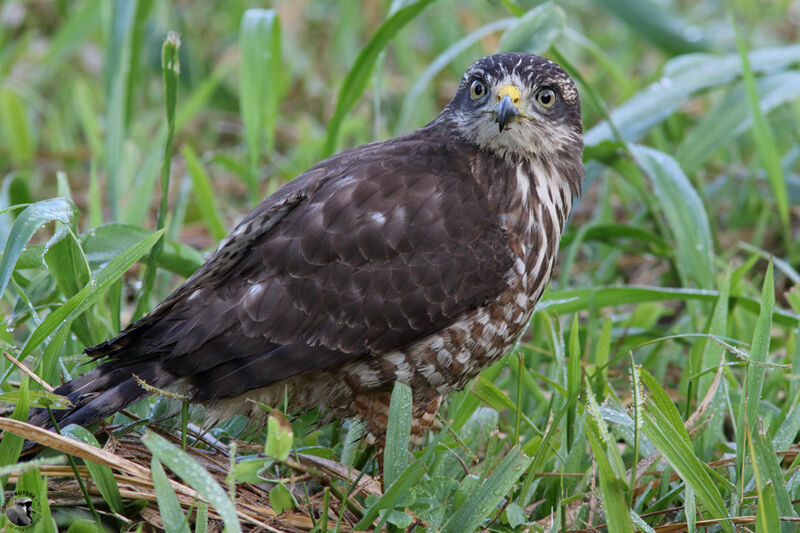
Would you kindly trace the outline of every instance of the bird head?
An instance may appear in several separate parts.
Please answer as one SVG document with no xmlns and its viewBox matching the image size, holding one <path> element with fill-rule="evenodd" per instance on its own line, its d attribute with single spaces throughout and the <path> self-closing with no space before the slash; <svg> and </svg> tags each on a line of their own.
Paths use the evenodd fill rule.
<svg viewBox="0 0 800 533">
<path fill-rule="evenodd" d="M 535 55 L 518 53 L 504 53 L 481 58 L 466 70 L 456 94 L 441 115 L 455 123 L 460 136 L 481 149 L 509 159 L 551 158 L 574 154 L 580 157 L 583 147 L 579 97 L 574 83 L 563 69 L 551 61 Z"/>
</svg>

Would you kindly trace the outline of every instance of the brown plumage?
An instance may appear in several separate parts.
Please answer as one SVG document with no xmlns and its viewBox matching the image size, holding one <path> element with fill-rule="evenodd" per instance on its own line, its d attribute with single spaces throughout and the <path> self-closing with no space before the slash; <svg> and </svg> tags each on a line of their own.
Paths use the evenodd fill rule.
<svg viewBox="0 0 800 533">
<path fill-rule="evenodd" d="M 372 435 L 380 438 L 385 432 L 388 397 L 395 379 L 411 385 L 414 397 L 414 434 L 417 440 L 432 422 L 443 395 L 460 387 L 507 351 L 518 339 L 550 277 L 562 231 L 583 176 L 579 99 L 573 83 L 562 69 L 546 59 L 526 54 L 501 54 L 481 59 L 468 69 L 453 100 L 431 124 L 401 137 L 350 149 L 324 160 L 271 195 L 246 217 L 223 242 L 213 257 L 150 314 L 130 326 L 117 337 L 86 351 L 104 361 L 95 369 L 56 389 L 76 406 L 56 413 L 61 423 L 87 424 L 103 418 L 147 395 L 132 374 L 157 387 L 176 389 L 210 406 L 212 415 L 219 419 L 235 412 L 260 412 L 245 397 L 275 405 L 288 393 L 290 409 L 329 408 L 334 415 L 362 417 Z M 34 413 L 36 423 L 47 425 L 45 413 Z"/>
</svg>

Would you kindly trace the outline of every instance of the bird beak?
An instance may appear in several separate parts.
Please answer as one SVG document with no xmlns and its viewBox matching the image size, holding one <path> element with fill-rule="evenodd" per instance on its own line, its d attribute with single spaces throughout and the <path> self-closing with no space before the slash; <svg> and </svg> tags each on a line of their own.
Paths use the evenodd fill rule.
<svg viewBox="0 0 800 533">
<path fill-rule="evenodd" d="M 519 89 L 512 85 L 506 85 L 498 91 L 497 96 L 499 101 L 494 110 L 495 116 L 499 126 L 499 131 L 502 132 L 507 124 L 520 114 L 517 104 L 520 102 L 521 95 Z"/>
</svg>

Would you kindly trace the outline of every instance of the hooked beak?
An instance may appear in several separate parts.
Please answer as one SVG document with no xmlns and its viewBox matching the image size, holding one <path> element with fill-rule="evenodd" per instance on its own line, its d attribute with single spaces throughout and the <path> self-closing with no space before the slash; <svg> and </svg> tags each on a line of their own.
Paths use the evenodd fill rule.
<svg viewBox="0 0 800 533">
<path fill-rule="evenodd" d="M 499 102 L 494 109 L 495 117 L 499 127 L 499 131 L 502 132 L 507 124 L 520 114 L 516 104 L 520 102 L 520 91 L 512 85 L 508 85 L 501 88 L 497 94 Z"/>
</svg>

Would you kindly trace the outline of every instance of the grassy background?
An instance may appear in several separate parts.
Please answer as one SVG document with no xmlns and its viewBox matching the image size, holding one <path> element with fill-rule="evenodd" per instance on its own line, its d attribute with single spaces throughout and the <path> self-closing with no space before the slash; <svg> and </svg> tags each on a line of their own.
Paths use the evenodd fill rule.
<svg viewBox="0 0 800 533">
<path fill-rule="evenodd" d="M 26 375 L 8 358 L 0 359 L 0 385 L 11 419 L 26 420 L 28 405 L 54 401 L 43 390 L 85 370 L 82 348 L 111 336 L 153 306 L 197 267 L 236 220 L 267 194 L 335 150 L 399 134 L 426 123 L 448 102 L 466 65 L 499 49 L 540 53 L 560 62 L 580 83 L 586 136 L 586 190 L 563 239 L 559 268 L 519 348 L 447 401 L 440 412 L 444 428 L 410 456 L 407 452 L 409 390 L 396 387 L 383 473 L 351 420 L 317 426 L 318 412 L 287 421 L 276 412 L 259 431 L 237 418 L 210 430 L 216 444 L 195 437 L 203 412 L 182 410 L 180 399 L 157 396 L 112 419 L 115 435 L 104 453 L 83 428 L 62 428 L 63 437 L 40 437 L 62 452 L 31 463 L 18 462 L 22 439 L 34 430 L 2 418 L 0 477 L 8 497 L 15 489 L 33 492 L 42 505 L 37 530 L 133 529 L 145 522 L 172 531 L 266 527 L 286 530 L 413 529 L 456 531 L 588 531 L 590 527 L 615 531 L 793 531 L 797 526 L 800 377 L 798 238 L 800 78 L 799 7 L 793 1 L 665 2 L 621 0 L 543 4 L 527 1 L 295 1 L 262 5 L 241 1 L 191 3 L 144 0 L 5 1 L 0 6 L 0 239 L 5 244 L 0 266 L 3 351 L 32 370 Z M 385 493 L 373 480 L 383 474 Z"/>
</svg>

